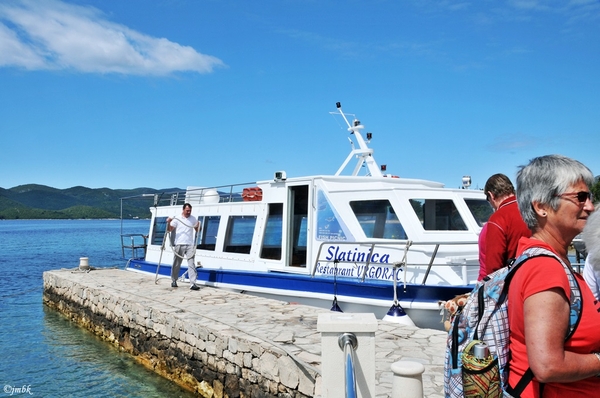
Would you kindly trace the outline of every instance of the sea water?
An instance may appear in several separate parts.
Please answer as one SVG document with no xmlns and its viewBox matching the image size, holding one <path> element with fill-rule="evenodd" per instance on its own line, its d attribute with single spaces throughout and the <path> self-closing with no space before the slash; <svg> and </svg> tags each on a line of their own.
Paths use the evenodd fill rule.
<svg viewBox="0 0 600 398">
<path fill-rule="evenodd" d="M 43 284 L 42 275 L 44 271 L 63 268 L 77 269 L 81 257 L 88 257 L 89 266 L 124 268 L 126 261 L 122 259 L 120 233 L 148 233 L 149 220 L 127 220 L 122 224 L 120 220 L 1 220 L 0 226 L 0 351 L 2 358 L 0 362 L 0 396 L 77 397 L 189 397 L 193 395 L 141 366 L 128 354 L 119 352 L 116 348 L 73 323 L 60 314 L 44 306 L 42 300 Z"/>
</svg>

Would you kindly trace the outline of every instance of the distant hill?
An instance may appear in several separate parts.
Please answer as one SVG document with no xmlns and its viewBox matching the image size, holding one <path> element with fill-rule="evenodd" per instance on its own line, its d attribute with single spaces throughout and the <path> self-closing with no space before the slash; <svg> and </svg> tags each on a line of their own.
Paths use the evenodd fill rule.
<svg viewBox="0 0 600 398">
<path fill-rule="evenodd" d="M 0 219 L 84 219 L 121 218 L 121 198 L 146 194 L 182 191 L 178 188 L 172 188 L 156 190 L 151 188 L 119 189 L 115 190 L 106 188 L 95 189 L 79 186 L 66 189 L 58 189 L 42 185 L 30 184 L 15 187 L 8 189 L 0 188 Z M 144 200 L 129 200 L 123 202 L 123 218 L 150 218 L 149 208 L 153 203 L 149 197 Z"/>
</svg>

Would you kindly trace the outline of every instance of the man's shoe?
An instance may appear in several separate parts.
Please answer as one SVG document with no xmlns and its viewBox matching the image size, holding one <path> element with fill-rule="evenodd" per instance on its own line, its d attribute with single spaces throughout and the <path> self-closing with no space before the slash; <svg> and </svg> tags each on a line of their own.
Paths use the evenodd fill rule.
<svg viewBox="0 0 600 398">
<path fill-rule="evenodd" d="M 193 290 L 196 291 L 201 289 L 196 285 L 192 285 L 190 288 L 190 290 Z"/>
<path fill-rule="evenodd" d="M 171 283 L 171 287 L 175 288 L 179 286 L 177 284 L 175 281 Z"/>
</svg>

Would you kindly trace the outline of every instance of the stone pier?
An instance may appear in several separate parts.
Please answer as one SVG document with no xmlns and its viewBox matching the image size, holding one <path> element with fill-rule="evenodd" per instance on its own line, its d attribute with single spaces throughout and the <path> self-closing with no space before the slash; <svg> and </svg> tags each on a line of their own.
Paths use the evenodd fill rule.
<svg viewBox="0 0 600 398">
<path fill-rule="evenodd" d="M 178 288 L 170 288 L 170 280 L 160 278 L 156 285 L 153 276 L 116 269 L 93 269 L 89 271 L 63 269 L 44 273 L 44 302 L 102 338 L 134 356 L 143 365 L 177 384 L 206 398 L 239 397 L 321 397 L 321 337 L 317 330 L 317 315 L 328 310 L 229 292 L 204 286 L 200 291 L 190 291 L 186 283 L 180 283 Z M 400 360 L 417 360 L 425 365 L 423 377 L 425 397 L 443 397 L 443 363 L 445 332 L 379 323 L 376 335 L 376 397 L 390 397 L 392 382 L 391 363 Z"/>
</svg>

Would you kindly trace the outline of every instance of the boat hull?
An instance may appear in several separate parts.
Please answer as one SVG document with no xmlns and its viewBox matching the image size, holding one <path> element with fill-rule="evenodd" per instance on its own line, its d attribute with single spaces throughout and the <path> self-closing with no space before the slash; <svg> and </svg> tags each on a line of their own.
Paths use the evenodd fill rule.
<svg viewBox="0 0 600 398">
<path fill-rule="evenodd" d="M 394 302 L 394 284 L 387 281 L 342 277 L 335 277 L 318 275 L 314 276 L 283 272 L 258 272 L 209 268 L 197 268 L 197 284 L 295 303 L 331 309 L 335 297 L 343 312 L 372 312 L 379 320 L 385 316 Z M 471 286 L 434 286 L 430 285 L 398 284 L 396 291 L 398 302 L 418 327 L 439 329 L 443 327 L 441 320 L 439 302 L 473 290 Z M 158 279 L 170 279 L 171 265 L 161 264 L 157 273 L 157 263 L 134 259 L 129 261 L 127 270 L 156 275 Z M 186 276 L 186 268 L 182 267 L 180 277 Z"/>
</svg>

